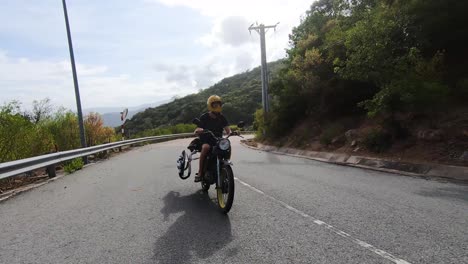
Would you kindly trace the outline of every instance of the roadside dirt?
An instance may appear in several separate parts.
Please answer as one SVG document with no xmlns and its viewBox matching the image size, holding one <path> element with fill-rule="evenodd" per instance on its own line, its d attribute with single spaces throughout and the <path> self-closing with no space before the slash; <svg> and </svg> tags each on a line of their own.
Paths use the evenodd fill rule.
<svg viewBox="0 0 468 264">
<path fill-rule="evenodd" d="M 375 157 L 395 161 L 401 161 L 462 166 L 468 166 L 468 108 L 463 108 L 438 117 L 434 116 L 432 120 L 428 117 L 402 117 L 407 135 L 401 138 L 393 138 L 390 147 L 380 152 L 372 151 L 367 148 L 365 142 L 370 132 L 381 127 L 378 120 L 372 120 L 356 117 L 346 118 L 323 124 L 319 124 L 311 120 L 306 120 L 291 130 L 287 136 L 276 140 L 263 140 L 258 142 L 268 145 L 301 149 L 315 151 L 342 153 L 358 156 Z M 327 130 L 332 131 L 333 136 L 329 138 L 326 145 L 323 136 Z M 257 143 L 253 140 L 245 143 L 253 146 Z"/>
</svg>

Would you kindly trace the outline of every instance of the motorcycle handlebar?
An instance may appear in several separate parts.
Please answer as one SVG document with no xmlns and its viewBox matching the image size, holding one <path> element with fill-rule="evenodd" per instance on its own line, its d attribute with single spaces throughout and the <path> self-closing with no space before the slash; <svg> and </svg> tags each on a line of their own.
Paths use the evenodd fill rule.
<svg viewBox="0 0 468 264">
<path fill-rule="evenodd" d="M 198 134 L 210 134 L 215 138 L 217 138 L 212 131 L 208 130 L 209 129 L 204 129 L 203 131 Z M 242 138 L 245 138 L 241 136 L 239 132 L 233 131 L 235 132 L 231 132 L 230 136 L 229 134 L 227 138 L 231 137 L 232 136 L 238 136 Z"/>
</svg>

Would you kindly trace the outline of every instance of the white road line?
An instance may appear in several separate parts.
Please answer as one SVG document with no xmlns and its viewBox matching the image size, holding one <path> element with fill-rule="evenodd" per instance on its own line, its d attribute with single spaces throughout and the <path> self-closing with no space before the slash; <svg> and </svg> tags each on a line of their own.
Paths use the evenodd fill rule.
<svg viewBox="0 0 468 264">
<path fill-rule="evenodd" d="M 351 235 L 331 225 L 330 225 L 303 212 L 270 195 L 269 195 L 245 182 L 236 177 L 235 178 L 238 182 L 256 192 L 263 195 L 268 198 L 280 204 L 287 209 L 304 217 L 305 218 L 309 218 L 314 223 L 319 226 L 321 226 L 342 237 L 364 248 L 380 256 L 397 264 L 411 264 L 410 262 L 406 261 L 395 256 L 383 250 L 377 248 L 372 245 L 365 242 L 359 239 L 355 238 Z"/>
</svg>

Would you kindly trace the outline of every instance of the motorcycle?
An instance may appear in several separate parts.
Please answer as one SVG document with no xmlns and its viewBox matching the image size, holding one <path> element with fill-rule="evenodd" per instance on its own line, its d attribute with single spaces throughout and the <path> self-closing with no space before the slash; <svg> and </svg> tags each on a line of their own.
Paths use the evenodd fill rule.
<svg viewBox="0 0 468 264">
<path fill-rule="evenodd" d="M 232 168 L 233 163 L 230 161 L 231 153 L 231 143 L 229 139 L 232 136 L 238 136 L 244 138 L 237 132 L 233 132 L 226 137 L 216 137 L 210 130 L 204 130 L 200 135 L 205 135 L 210 138 L 213 143 L 204 163 L 203 174 L 201 178 L 201 186 L 203 191 L 207 192 L 211 185 L 216 185 L 217 200 L 218 206 L 223 213 L 228 213 L 232 206 L 234 198 L 234 176 Z M 190 154 L 183 150 L 177 161 L 177 165 L 179 177 L 184 180 L 190 177 L 191 173 L 191 162 L 200 158 L 192 156 L 201 151 L 202 144 L 200 139 L 196 137 L 187 148 L 190 150 Z M 193 123 L 199 126 L 201 122 L 197 119 L 193 119 Z M 241 121 L 237 126 L 239 128 L 243 128 L 245 123 Z M 184 174 L 186 170 L 188 174 Z"/>
</svg>

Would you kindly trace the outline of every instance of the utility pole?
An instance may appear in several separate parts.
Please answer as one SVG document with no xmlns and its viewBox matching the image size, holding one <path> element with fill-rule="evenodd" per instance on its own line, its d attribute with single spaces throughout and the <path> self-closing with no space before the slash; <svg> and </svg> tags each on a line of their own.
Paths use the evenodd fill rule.
<svg viewBox="0 0 468 264">
<path fill-rule="evenodd" d="M 250 33 L 253 29 L 259 33 L 260 37 L 261 59 L 261 71 L 262 91 L 262 101 L 264 116 L 264 121 L 266 116 L 269 111 L 269 105 L 268 82 L 268 73 L 266 57 L 266 50 L 265 37 L 266 29 L 272 28 L 276 31 L 276 27 L 279 23 L 273 25 L 265 26 L 264 24 L 256 25 L 254 27 L 253 23 L 248 29 Z M 263 131 L 264 136 L 266 131 Z"/>
<path fill-rule="evenodd" d="M 81 104 L 79 89 L 77 76 L 75 63 L 72 42 L 70 28 L 69 24 L 67 11 L 66 4 L 65 0 L 62 0 L 65 20 L 66 27 L 68 40 L 70 57 L 72 69 L 74 84 L 76 100 L 77 108 L 78 120 L 80 133 L 81 147 L 84 148 L 86 147 L 86 142 L 85 137 L 83 120 Z M 85 156 L 84 161 L 87 164 L 87 160 Z"/>
</svg>

